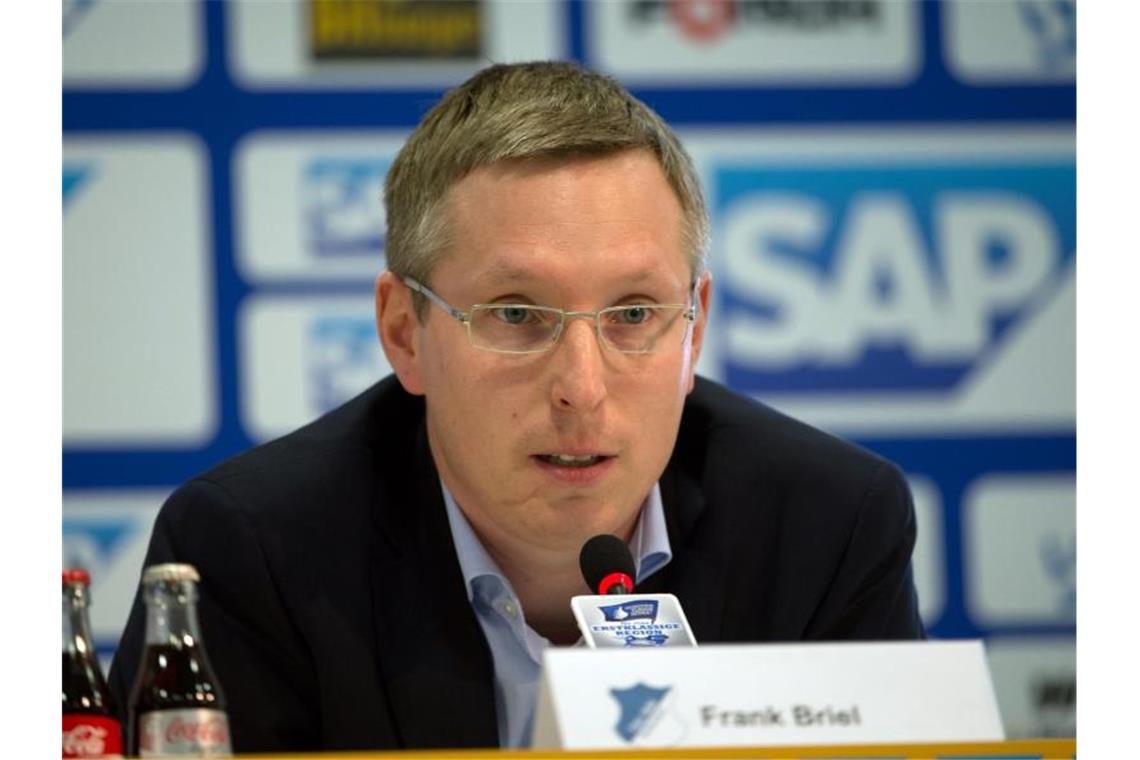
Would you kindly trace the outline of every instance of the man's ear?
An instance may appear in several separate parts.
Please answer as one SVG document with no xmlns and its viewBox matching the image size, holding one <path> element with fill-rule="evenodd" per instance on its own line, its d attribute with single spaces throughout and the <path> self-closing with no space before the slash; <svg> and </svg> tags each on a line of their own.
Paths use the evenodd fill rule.
<svg viewBox="0 0 1140 760">
<path fill-rule="evenodd" d="M 414 395 L 424 395 L 417 338 L 421 326 L 415 312 L 410 289 L 391 271 L 385 271 L 377 278 L 375 286 L 375 306 L 377 330 L 385 355 L 405 390 Z"/>
<path fill-rule="evenodd" d="M 695 372 L 698 362 L 708 322 L 708 314 L 711 303 L 711 289 L 712 275 L 710 271 L 705 271 L 698 282 L 697 289 L 697 297 L 700 308 L 697 319 L 693 326 L 692 344 L 688 374 L 688 382 L 687 393 L 692 391 L 695 381 Z"/>
</svg>

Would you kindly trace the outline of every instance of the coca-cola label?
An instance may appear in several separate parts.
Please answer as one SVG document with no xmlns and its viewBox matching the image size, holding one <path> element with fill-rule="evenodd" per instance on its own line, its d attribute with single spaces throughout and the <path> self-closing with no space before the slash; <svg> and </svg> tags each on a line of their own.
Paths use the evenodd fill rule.
<svg viewBox="0 0 1140 760">
<path fill-rule="evenodd" d="M 62 758 L 121 756 L 122 752 L 120 723 L 116 720 L 105 716 L 89 714 L 64 714 L 62 718 Z"/>
<path fill-rule="evenodd" d="M 148 712 L 139 716 L 139 753 L 142 758 L 181 755 L 227 757 L 232 753 L 227 715 L 223 711 L 212 709 L 174 709 Z"/>
</svg>

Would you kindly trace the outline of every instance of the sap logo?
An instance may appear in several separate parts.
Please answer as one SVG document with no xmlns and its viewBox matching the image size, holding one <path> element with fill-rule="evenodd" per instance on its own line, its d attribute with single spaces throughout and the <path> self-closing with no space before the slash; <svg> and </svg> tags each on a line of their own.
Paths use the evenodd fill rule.
<svg viewBox="0 0 1140 760">
<path fill-rule="evenodd" d="M 1029 0 L 1021 0 L 1018 5 L 1019 15 L 1022 23 L 1035 40 L 1038 59 L 1041 66 L 1047 72 L 1067 71 L 1074 69 L 1076 58 L 1076 9 L 1074 0 L 1052 0 L 1045 2 Z"/>
<path fill-rule="evenodd" d="M 62 29 L 64 40 L 68 37 L 96 3 L 96 0 L 63 0 Z"/>
<path fill-rule="evenodd" d="M 74 519 L 65 519 L 63 526 L 63 558 L 65 566 L 86 568 L 94 580 L 105 577 L 124 543 L 136 531 L 136 523 L 129 519 L 102 519 L 96 520 Z"/>
<path fill-rule="evenodd" d="M 685 733 L 685 726 L 672 709 L 672 687 L 654 687 L 641 682 L 625 689 L 613 688 L 608 691 L 618 705 L 619 715 L 613 731 L 626 743 L 649 746 L 666 746 L 679 744 Z"/>
<path fill-rule="evenodd" d="M 722 167 L 714 170 L 715 220 L 721 242 L 717 263 L 722 284 L 719 319 L 724 379 L 735 387 L 751 390 L 833 391 L 838 390 L 949 390 L 959 383 L 986 353 L 997 349 L 1007 332 L 1059 283 L 1075 253 L 1075 167 L 1067 166 L 765 168 Z"/>
<path fill-rule="evenodd" d="M 62 178 L 62 196 L 65 209 L 77 195 L 77 191 L 88 181 L 93 172 L 93 168 L 85 164 L 64 164 Z"/>
<path fill-rule="evenodd" d="M 383 357 L 374 322 L 370 317 L 338 316 L 321 316 L 312 322 L 309 328 L 307 342 L 308 365 L 311 393 L 310 402 L 318 413 L 329 411 L 361 392 L 384 374 L 387 363 Z"/>
<path fill-rule="evenodd" d="M 340 158 L 315 158 L 302 169 L 303 215 L 307 223 L 309 248 L 319 257 L 365 256 L 377 258 L 383 255 L 385 239 L 385 215 L 382 200 L 384 179 L 389 165 L 387 160 Z"/>
</svg>

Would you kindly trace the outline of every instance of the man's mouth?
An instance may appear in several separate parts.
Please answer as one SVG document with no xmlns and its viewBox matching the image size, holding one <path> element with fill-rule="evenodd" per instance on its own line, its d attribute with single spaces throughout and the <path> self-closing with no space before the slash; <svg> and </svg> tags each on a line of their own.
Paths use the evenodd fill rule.
<svg viewBox="0 0 1140 760">
<path fill-rule="evenodd" d="M 541 454 L 536 456 L 539 460 L 549 464 L 561 467 L 576 468 L 583 468 L 592 466 L 609 458 L 608 456 L 596 454 L 582 455 L 558 454 Z"/>
</svg>

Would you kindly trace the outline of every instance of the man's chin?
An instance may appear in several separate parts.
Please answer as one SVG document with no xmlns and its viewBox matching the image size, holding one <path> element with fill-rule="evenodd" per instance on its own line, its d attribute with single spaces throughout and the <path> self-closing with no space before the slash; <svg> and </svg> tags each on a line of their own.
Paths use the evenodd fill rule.
<svg viewBox="0 0 1140 760">
<path fill-rule="evenodd" d="M 595 501 L 584 500 L 569 500 L 556 510 L 561 518 L 554 520 L 559 524 L 551 526 L 547 535 L 554 539 L 562 550 L 577 553 L 586 541 L 601 533 L 615 535 L 628 542 L 637 523 L 638 511 L 631 514 L 616 514 L 608 507 Z"/>
</svg>

